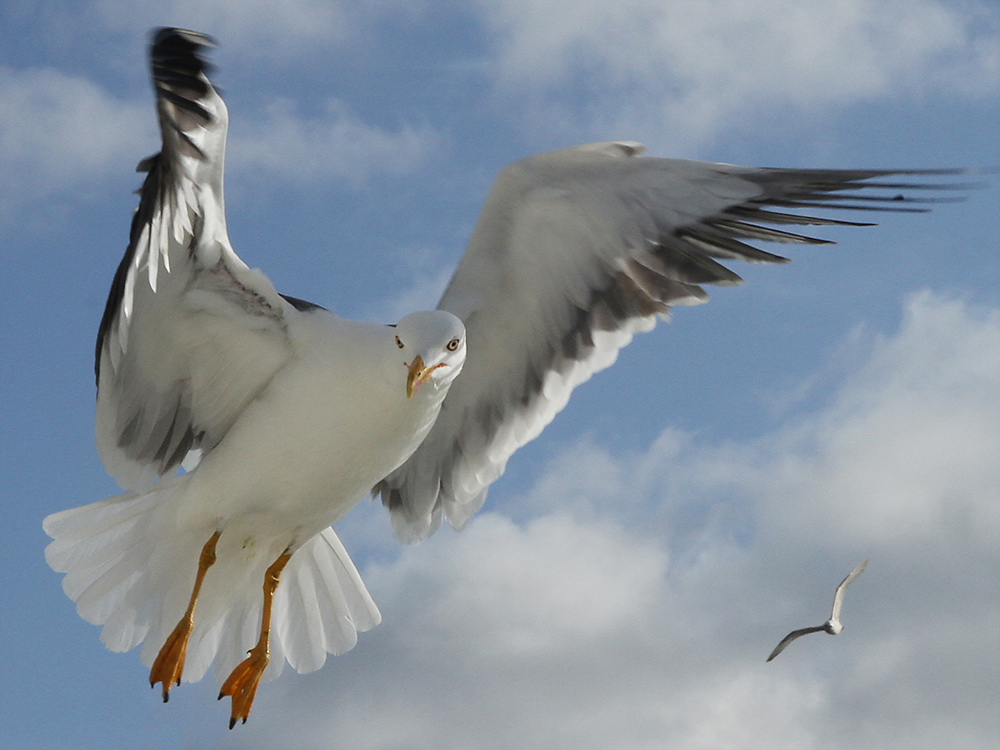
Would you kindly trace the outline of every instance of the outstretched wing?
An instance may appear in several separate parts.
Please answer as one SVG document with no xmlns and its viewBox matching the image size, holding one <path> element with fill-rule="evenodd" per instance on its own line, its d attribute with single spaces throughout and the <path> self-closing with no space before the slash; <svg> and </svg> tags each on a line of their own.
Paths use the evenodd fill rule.
<svg viewBox="0 0 1000 750">
<path fill-rule="evenodd" d="M 288 356 L 284 315 L 289 307 L 262 272 L 249 268 L 233 251 L 226 230 L 223 199 L 223 168 L 227 121 L 226 106 L 208 79 L 204 50 L 214 44 L 204 34 L 176 29 L 155 31 L 150 52 L 163 150 L 140 163 L 138 170 L 147 172 L 132 223 L 129 245 L 115 275 L 97 338 L 95 368 L 98 387 L 96 433 L 98 452 L 108 472 L 126 488 L 141 488 L 182 463 L 188 454 L 208 451 L 223 437 L 245 405 L 261 391 Z"/>
<path fill-rule="evenodd" d="M 832 608 L 831 621 L 839 621 L 845 592 L 848 585 L 856 579 L 864 570 L 867 564 L 868 560 L 866 559 L 859 564 L 838 586 L 836 590 Z"/>
<path fill-rule="evenodd" d="M 868 180 L 900 172 L 757 169 L 682 160 L 640 157 L 640 144 L 612 141 L 539 154 L 506 167 L 495 182 L 461 263 L 438 306 L 459 316 L 467 326 L 468 356 L 462 375 L 454 383 L 432 432 L 408 461 L 374 488 L 391 511 L 397 537 L 407 542 L 429 535 L 439 525 L 442 511 L 457 529 L 482 505 L 487 487 L 503 473 L 507 460 L 516 449 L 535 437 L 566 403 L 573 388 L 610 364 L 635 333 L 648 330 L 673 305 L 703 302 L 707 297 L 701 284 L 738 284 L 741 278 L 717 261 L 783 262 L 787 259 L 755 248 L 747 242 L 826 243 L 776 226 L 860 223 L 791 214 L 784 208 L 872 208 L 897 211 L 922 211 L 894 192 L 919 185 L 883 184 L 893 195 L 858 195 L 874 185 Z"/>
<path fill-rule="evenodd" d="M 786 636 L 775 648 L 766 660 L 768 662 L 772 660 L 784 650 L 791 642 L 800 637 L 809 634 L 819 632 L 825 630 L 825 626 L 814 626 L 793 631 Z"/>
</svg>

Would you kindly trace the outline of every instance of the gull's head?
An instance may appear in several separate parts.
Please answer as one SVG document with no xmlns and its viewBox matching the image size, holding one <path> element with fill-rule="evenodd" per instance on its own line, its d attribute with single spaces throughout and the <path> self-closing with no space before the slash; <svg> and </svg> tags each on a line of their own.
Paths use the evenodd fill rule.
<svg viewBox="0 0 1000 750">
<path fill-rule="evenodd" d="M 401 367 L 401 374 L 405 373 L 405 385 L 407 398 L 411 398 L 421 387 L 428 385 L 436 391 L 447 388 L 461 371 L 466 355 L 466 332 L 463 322 L 451 313 L 440 310 L 415 312 L 403 318 L 394 329 L 394 342 Z"/>
</svg>

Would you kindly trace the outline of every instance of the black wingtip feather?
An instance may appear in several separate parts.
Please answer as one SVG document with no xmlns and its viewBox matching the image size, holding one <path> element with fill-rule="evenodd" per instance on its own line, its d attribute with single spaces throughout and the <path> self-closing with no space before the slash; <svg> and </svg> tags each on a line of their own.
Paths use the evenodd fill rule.
<svg viewBox="0 0 1000 750">
<path fill-rule="evenodd" d="M 180 111 L 202 121 L 211 120 L 211 114 L 194 99 L 208 92 L 208 85 L 204 77 L 212 70 L 204 51 L 219 46 L 213 38 L 201 32 L 171 27 L 163 27 L 152 30 L 149 54 L 153 77 L 158 97 L 168 101 Z M 95 378 L 99 386 L 101 358 L 105 339 L 112 326 L 123 298 L 125 283 L 135 247 L 135 243 L 143 225 L 148 222 L 157 200 L 163 158 L 161 152 L 142 159 L 135 171 L 148 173 L 139 194 L 145 197 L 133 217 L 130 232 L 130 243 L 116 271 L 98 330 L 95 352 Z M 174 121 L 170 126 L 179 134 L 179 147 L 196 156 L 201 152 Z M 190 98 L 185 97 L 186 92 L 193 94 Z"/>
<path fill-rule="evenodd" d="M 172 27 L 158 27 L 151 32 L 151 44 L 152 54 L 157 55 L 181 54 L 204 48 L 214 48 L 219 46 L 217 41 L 207 34 L 191 30 Z"/>
<path fill-rule="evenodd" d="M 287 295 L 281 294 L 280 296 L 291 305 L 295 309 L 300 312 L 308 312 L 316 310 L 321 310 L 326 311 L 327 309 L 317 304 L 302 299 Z"/>
<path fill-rule="evenodd" d="M 149 54 L 154 79 L 162 90 L 163 85 L 175 88 L 189 89 L 198 95 L 206 93 L 208 89 L 206 82 L 201 76 L 207 76 L 214 70 L 203 51 L 219 46 L 214 39 L 203 33 L 177 28 L 161 28 L 153 31 Z"/>
</svg>

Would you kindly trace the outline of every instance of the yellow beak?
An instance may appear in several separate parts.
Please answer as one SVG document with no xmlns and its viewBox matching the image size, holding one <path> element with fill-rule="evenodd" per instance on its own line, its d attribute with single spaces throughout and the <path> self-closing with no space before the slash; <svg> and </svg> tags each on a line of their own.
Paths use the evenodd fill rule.
<svg viewBox="0 0 1000 750">
<path fill-rule="evenodd" d="M 417 355 L 408 366 L 408 375 L 406 385 L 407 399 L 411 398 L 418 388 L 429 380 L 434 370 L 441 366 L 445 363 L 441 363 L 433 367 L 425 367 L 420 355 Z"/>
</svg>

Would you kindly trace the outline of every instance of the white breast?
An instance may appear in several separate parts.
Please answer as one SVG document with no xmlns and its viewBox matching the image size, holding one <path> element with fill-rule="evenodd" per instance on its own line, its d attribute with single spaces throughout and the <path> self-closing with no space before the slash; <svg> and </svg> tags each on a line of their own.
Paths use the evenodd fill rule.
<svg viewBox="0 0 1000 750">
<path fill-rule="evenodd" d="M 428 388 L 407 399 L 405 390 L 406 366 L 391 355 L 392 330 L 378 325 L 345 320 L 327 313 L 312 313 L 296 317 L 289 334 L 295 338 L 300 354 L 285 366 L 194 473 L 187 503 L 192 522 L 204 522 L 206 513 L 232 520 L 242 516 L 255 515 L 275 529 L 286 528 L 300 543 L 340 518 L 381 479 L 407 459 L 421 443 L 437 417 L 445 393 Z"/>
</svg>

